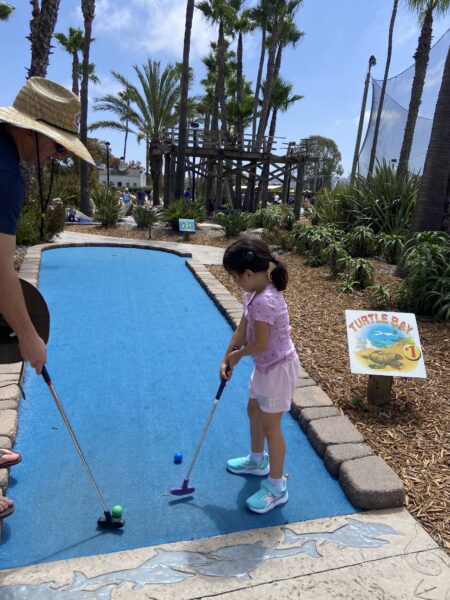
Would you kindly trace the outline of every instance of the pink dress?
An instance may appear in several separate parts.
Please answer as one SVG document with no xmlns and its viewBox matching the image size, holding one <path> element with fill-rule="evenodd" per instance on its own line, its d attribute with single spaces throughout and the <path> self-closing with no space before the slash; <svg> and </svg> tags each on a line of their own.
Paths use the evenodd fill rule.
<svg viewBox="0 0 450 600">
<path fill-rule="evenodd" d="M 247 343 L 255 342 L 255 321 L 261 321 L 270 324 L 268 343 L 265 351 L 253 356 L 255 367 L 250 380 L 250 397 L 256 398 L 261 409 L 265 412 L 283 412 L 289 410 L 299 372 L 299 360 L 291 338 L 288 310 L 283 294 L 270 284 L 260 294 L 248 293 L 244 294 L 244 316 L 247 321 Z"/>
</svg>

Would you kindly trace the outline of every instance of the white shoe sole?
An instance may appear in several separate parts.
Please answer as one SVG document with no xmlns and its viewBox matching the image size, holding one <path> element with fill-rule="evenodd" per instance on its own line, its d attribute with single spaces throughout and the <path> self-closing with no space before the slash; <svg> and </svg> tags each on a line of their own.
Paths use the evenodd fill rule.
<svg viewBox="0 0 450 600">
<path fill-rule="evenodd" d="M 270 470 L 270 465 L 269 465 L 264 469 L 255 469 L 248 471 L 238 469 L 234 469 L 231 467 L 227 465 L 227 467 L 226 467 L 228 471 L 234 474 L 243 475 L 248 475 L 265 476 L 269 474 Z"/>
<path fill-rule="evenodd" d="M 277 506 L 285 504 L 288 500 L 288 493 L 286 493 L 286 495 L 280 498 L 268 507 L 262 509 L 258 509 L 252 508 L 251 507 L 247 505 L 247 508 L 253 512 L 260 514 L 263 514 L 268 512 Z"/>
</svg>

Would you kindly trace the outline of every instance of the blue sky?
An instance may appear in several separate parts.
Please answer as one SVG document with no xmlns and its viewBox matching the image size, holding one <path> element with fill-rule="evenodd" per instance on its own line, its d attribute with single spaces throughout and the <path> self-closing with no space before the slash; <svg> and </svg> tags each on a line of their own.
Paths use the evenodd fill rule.
<svg viewBox="0 0 450 600">
<path fill-rule="evenodd" d="M 304 95 L 304 99 L 279 118 L 277 135 L 283 137 L 285 142 L 318 134 L 335 139 L 342 154 L 345 172 L 350 171 L 368 57 L 374 53 L 378 62 L 372 72 L 375 78 L 381 79 L 384 71 L 388 30 L 393 0 L 305 0 L 297 13 L 297 25 L 306 34 L 296 48 L 286 50 L 281 75 L 294 84 L 294 92 Z M 95 63 L 101 84 L 90 88 L 90 99 L 118 91 L 118 86 L 110 73 L 114 69 L 133 81 L 133 64 L 142 65 L 149 58 L 159 60 L 164 64 L 181 60 L 184 30 L 185 0 L 98 0 L 93 35 L 96 40 L 91 49 L 91 61 Z M 31 9 L 29 2 L 10 0 L 17 8 L 10 20 L 0 23 L 0 59 L 2 78 L 0 105 L 10 105 L 26 77 L 26 69 L 30 63 L 28 34 Z M 407 8 L 407 0 L 400 0 L 394 35 L 395 39 L 390 75 L 395 75 L 411 65 L 419 33 L 418 17 Z M 196 73 L 192 94 L 200 93 L 199 81 L 204 73 L 201 57 L 207 54 L 210 41 L 216 39 L 216 31 L 205 22 L 196 10 L 192 36 L 191 65 Z M 46 76 L 71 88 L 71 58 L 56 42 Z M 67 33 L 69 26 L 82 26 L 80 0 L 62 0 L 55 31 Z M 259 55 L 259 34 L 245 38 L 244 47 L 245 72 L 250 80 L 255 81 Z M 119 157 L 123 148 L 122 136 L 110 130 L 97 130 L 96 137 L 110 141 L 112 153 Z M 133 136 L 128 146 L 127 159 L 144 160 L 144 145 L 138 145 Z M 435 42 L 450 26 L 450 15 L 435 21 L 434 34 Z M 90 111 L 90 121 L 102 118 L 102 114 Z M 256 2 L 248 0 L 249 5 Z"/>
</svg>

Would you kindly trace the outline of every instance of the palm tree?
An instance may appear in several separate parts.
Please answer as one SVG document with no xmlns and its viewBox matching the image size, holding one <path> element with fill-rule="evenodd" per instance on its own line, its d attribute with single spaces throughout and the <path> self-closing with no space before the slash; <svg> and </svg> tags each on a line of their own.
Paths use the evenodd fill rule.
<svg viewBox="0 0 450 600">
<path fill-rule="evenodd" d="M 193 16 L 195 5 L 195 0 L 187 0 L 186 11 L 185 28 L 182 69 L 180 97 L 180 108 L 179 113 L 180 115 L 179 126 L 177 164 L 175 187 L 175 195 L 176 199 L 180 198 L 183 192 L 184 186 L 186 149 L 187 141 L 187 124 L 188 102 L 188 94 L 190 78 L 189 60 L 191 35 Z"/>
<path fill-rule="evenodd" d="M 443 230 L 449 228 L 450 166 L 450 48 L 447 56 L 441 85 L 435 111 L 431 135 L 415 209 L 411 227 L 413 231 Z"/>
<path fill-rule="evenodd" d="M 72 90 L 78 97 L 79 93 L 80 69 L 79 57 L 79 53 L 83 51 L 84 45 L 84 36 L 83 31 L 79 28 L 75 28 L 69 27 L 68 35 L 61 33 L 56 33 L 54 37 L 58 40 L 61 45 L 72 57 Z"/>
<path fill-rule="evenodd" d="M 292 84 L 278 77 L 274 82 L 272 89 L 271 100 L 270 106 L 272 111 L 271 123 L 269 128 L 267 152 L 270 156 L 276 131 L 277 117 L 279 112 L 285 112 L 296 102 L 304 97 L 301 95 L 292 94 Z M 270 167 L 269 162 L 265 162 L 263 169 L 263 173 L 262 202 L 261 206 L 265 208 L 267 204 L 267 186 Z"/>
<path fill-rule="evenodd" d="M 129 128 L 131 113 L 131 93 L 125 88 L 116 95 L 109 94 L 100 98 L 95 98 L 94 111 L 104 111 L 111 112 L 116 115 L 117 120 L 102 120 L 92 123 L 89 127 L 90 131 L 106 128 L 118 130 L 124 133 L 124 147 L 122 156 L 125 161 L 126 157 L 127 142 L 129 133 L 135 133 Z M 122 76 L 113 71 L 112 74 L 117 80 Z"/>
<path fill-rule="evenodd" d="M 259 95 L 262 83 L 262 76 L 265 59 L 266 43 L 266 38 L 270 12 L 269 0 L 259 0 L 258 5 L 250 10 L 250 17 L 254 24 L 254 28 L 259 27 L 261 30 L 261 46 L 259 63 L 255 88 L 252 123 L 252 139 L 254 139 L 256 135 L 257 115 L 259 103 Z"/>
<path fill-rule="evenodd" d="M 161 156 L 151 152 L 151 145 L 158 145 L 161 137 L 167 127 L 173 127 L 178 121 L 178 111 L 180 95 L 180 70 L 178 66 L 169 64 L 162 71 L 160 62 L 150 60 L 141 68 L 135 65 L 133 68 L 138 78 L 140 85 L 140 89 L 118 73 L 113 74 L 128 92 L 131 102 L 129 109 L 129 122 L 136 127 L 138 142 L 145 140 L 146 146 L 146 167 L 147 173 L 149 162 L 153 186 L 153 205 L 160 205 L 159 195 L 161 166 Z"/>
<path fill-rule="evenodd" d="M 447 11 L 450 6 L 450 0 L 407 0 L 410 7 L 419 13 L 419 18 L 422 24 L 421 30 L 418 42 L 418 46 L 414 56 L 415 62 L 415 72 L 413 81 L 409 106 L 403 141 L 398 164 L 397 175 L 399 179 L 404 178 L 407 173 L 413 138 L 424 86 L 431 45 L 433 19 L 434 15 L 443 14 Z"/>
<path fill-rule="evenodd" d="M 391 64 L 392 48 L 392 39 L 394 32 L 394 25 L 397 12 L 398 0 L 394 0 L 394 5 L 392 8 L 391 21 L 389 25 L 388 46 L 386 61 L 386 65 L 384 71 L 383 83 L 381 87 L 380 99 L 378 107 L 377 117 L 375 123 L 375 128 L 373 135 L 372 148 L 370 152 L 369 168 L 367 174 L 372 175 L 373 168 L 375 164 L 375 158 L 377 153 L 378 135 L 380 128 L 381 114 L 383 111 L 384 98 L 386 91 L 386 86 L 389 73 L 389 68 Z"/>
<path fill-rule="evenodd" d="M 37 76 L 45 77 L 48 67 L 52 36 L 56 24 L 60 0 L 41 0 L 41 5 L 38 0 L 30 0 L 32 7 L 32 18 L 30 22 L 30 34 L 28 37 L 31 43 L 31 64 L 28 70 L 28 77 Z"/>
<path fill-rule="evenodd" d="M 15 7 L 9 4 L 4 2 L 0 2 L 0 20 L 7 20 L 12 13 L 15 9 Z"/>
<path fill-rule="evenodd" d="M 81 4 L 84 23 L 84 38 L 82 68 L 82 74 L 80 100 L 81 102 L 80 128 L 80 139 L 82 143 L 86 145 L 87 141 L 88 94 L 88 89 L 90 62 L 89 60 L 90 48 L 92 37 L 92 26 L 95 15 L 95 0 L 82 0 Z M 91 207 L 89 194 L 88 171 L 88 164 L 84 161 L 80 161 L 80 210 L 86 214 L 91 214 Z"/>
</svg>

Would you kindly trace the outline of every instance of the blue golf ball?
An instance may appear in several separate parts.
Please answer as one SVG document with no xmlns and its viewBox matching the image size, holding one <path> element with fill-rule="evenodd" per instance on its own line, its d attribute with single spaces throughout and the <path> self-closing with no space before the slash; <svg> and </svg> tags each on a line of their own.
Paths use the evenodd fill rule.
<svg viewBox="0 0 450 600">
<path fill-rule="evenodd" d="M 182 462 L 183 456 L 181 452 L 176 452 L 174 455 L 174 463 L 176 464 L 180 464 Z"/>
</svg>

